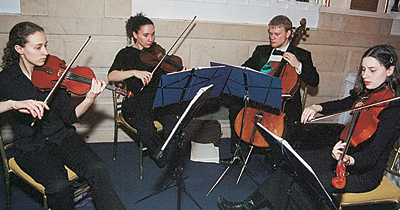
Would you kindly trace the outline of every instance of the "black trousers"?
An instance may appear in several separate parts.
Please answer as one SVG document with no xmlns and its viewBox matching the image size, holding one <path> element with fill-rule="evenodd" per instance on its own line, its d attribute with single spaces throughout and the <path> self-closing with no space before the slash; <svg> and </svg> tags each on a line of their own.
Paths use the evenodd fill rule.
<svg viewBox="0 0 400 210">
<path fill-rule="evenodd" d="M 141 141 L 151 154 L 152 153 L 156 152 L 162 145 L 165 141 L 168 136 L 171 132 L 178 120 L 175 114 L 173 114 L 167 110 L 160 110 L 156 111 L 151 109 L 138 109 L 134 112 L 122 112 L 125 119 L 132 127 L 136 128 Z M 161 135 L 157 132 L 157 128 L 154 125 L 154 120 L 158 120 L 163 126 L 163 131 Z"/>
<path fill-rule="evenodd" d="M 93 202 L 97 210 L 108 210 L 113 209 L 117 210 L 126 209 L 124 205 L 114 190 L 112 184 L 108 169 L 106 165 L 96 153 L 92 150 L 90 146 L 79 137 L 78 134 L 74 134 L 73 136 L 63 141 L 61 145 L 57 145 L 49 141 L 44 148 L 32 151 L 17 151 L 15 157 L 17 162 L 23 170 L 39 183 L 41 183 L 45 188 L 48 199 L 48 204 L 51 209 L 75 209 L 73 191 L 71 185 L 68 181 L 67 172 L 64 167 L 65 164 L 80 177 L 85 178 L 88 182 L 91 188 Z"/>
<path fill-rule="evenodd" d="M 329 209 L 326 205 L 326 200 L 324 200 L 322 194 L 314 189 L 307 181 L 312 178 L 304 175 L 308 174 L 295 169 L 295 167 L 290 163 L 283 161 L 280 167 L 274 172 L 260 185 L 258 189 L 264 196 L 266 198 L 272 209 L 286 210 L 307 209 Z M 328 193 L 332 193 L 333 189 L 330 184 L 331 180 L 335 175 L 333 172 L 331 162 L 334 159 L 330 157 L 329 148 L 325 148 L 320 150 L 306 151 L 308 155 L 306 159 L 313 159 L 323 168 L 317 168 L 316 173 L 320 175 L 324 173 L 324 177 L 320 177 L 321 184 L 327 188 Z M 316 165 L 309 163 L 312 167 Z M 318 155 L 323 154 L 322 157 Z"/>
</svg>

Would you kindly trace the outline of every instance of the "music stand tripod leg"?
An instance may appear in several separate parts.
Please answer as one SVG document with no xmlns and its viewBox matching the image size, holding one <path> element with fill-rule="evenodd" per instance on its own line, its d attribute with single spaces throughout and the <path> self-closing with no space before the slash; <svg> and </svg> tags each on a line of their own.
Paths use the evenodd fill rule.
<svg viewBox="0 0 400 210">
<path fill-rule="evenodd" d="M 247 80 L 247 76 L 246 72 L 243 72 L 244 84 L 245 88 L 244 99 L 243 97 L 244 105 L 243 111 L 242 122 L 239 137 L 239 142 L 235 142 L 236 148 L 235 152 L 226 169 L 225 170 L 217 180 L 216 182 L 210 190 L 206 195 L 207 197 L 218 184 L 222 179 L 227 172 L 237 159 L 238 161 L 239 159 L 240 164 L 244 164 L 244 159 L 241 154 L 241 150 L 240 141 L 242 138 L 243 129 L 243 125 L 245 120 L 245 116 L 246 112 L 247 104 L 249 100 L 248 87 Z M 252 174 L 247 173 L 252 180 L 258 185 L 259 185 L 251 175 Z"/>
<path fill-rule="evenodd" d="M 247 164 L 251 154 L 254 147 L 252 144 L 250 147 L 250 150 L 242 167 L 241 171 L 237 180 L 236 184 L 238 184 L 243 173 Z"/>
<path fill-rule="evenodd" d="M 179 137 L 174 141 L 178 141 L 178 147 L 177 151 L 173 160 L 176 160 L 176 165 L 174 169 L 173 168 L 173 173 L 170 177 L 169 180 L 166 185 L 163 186 L 160 190 L 156 191 L 141 199 L 135 202 L 135 204 L 136 204 L 144 200 L 162 192 L 166 190 L 176 186 L 178 187 L 177 208 L 179 210 L 181 209 L 182 192 L 183 192 L 202 210 L 201 206 L 198 203 L 190 194 L 186 188 L 184 182 L 183 173 L 185 161 L 184 158 L 184 139 L 185 133 L 181 131 Z"/>
<path fill-rule="evenodd" d="M 167 167 L 169 167 L 169 163 L 175 163 L 172 177 L 170 183 L 174 182 L 178 188 L 178 195 L 177 202 L 178 204 L 177 209 L 181 209 L 181 200 L 182 190 L 201 210 L 202 208 L 200 206 L 188 192 L 184 184 L 183 175 L 183 171 L 185 162 L 184 157 L 184 140 L 185 134 L 184 130 L 188 124 L 192 121 L 198 111 L 204 103 L 206 98 L 207 98 L 213 89 L 213 85 L 209 85 L 209 86 L 201 88 L 194 97 L 176 124 L 174 128 L 164 144 L 161 149 L 161 150 L 157 156 L 159 159 L 163 154 L 163 153 L 166 148 L 170 143 L 177 144 L 177 151 L 175 152 L 172 150 L 170 154 L 172 154 L 176 161 L 172 162 L 168 162 Z M 137 203 L 143 200 L 167 189 L 171 188 L 166 185 L 160 191 L 153 193 L 149 196 L 136 202 Z M 169 155 L 168 153 L 164 155 Z"/>
</svg>

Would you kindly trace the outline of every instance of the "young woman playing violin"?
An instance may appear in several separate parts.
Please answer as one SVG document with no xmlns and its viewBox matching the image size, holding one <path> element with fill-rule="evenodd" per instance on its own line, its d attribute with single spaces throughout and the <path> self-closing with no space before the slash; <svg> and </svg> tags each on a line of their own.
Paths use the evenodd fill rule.
<svg viewBox="0 0 400 210">
<path fill-rule="evenodd" d="M 134 16 L 131 16 L 126 23 L 126 33 L 129 45 L 133 42 L 133 46 L 127 46 L 118 52 L 108 72 L 108 81 L 124 81 L 127 87 L 127 90 L 133 93 L 134 97 L 126 99 L 123 103 L 122 110 L 123 118 L 133 127 L 137 129 L 140 140 L 148 150 L 152 158 L 160 168 L 164 167 L 167 162 L 165 158 L 157 159 L 154 157 L 159 150 L 177 122 L 177 117 L 166 108 L 154 110 L 153 105 L 159 81 L 161 77 L 165 72 L 160 68 L 153 72 L 155 66 L 147 64 L 143 59 L 143 53 L 149 55 L 148 51 L 155 47 L 160 48 L 155 42 L 155 28 L 152 21 L 141 13 L 139 13 Z M 161 137 L 154 125 L 154 120 L 158 120 L 163 126 L 163 134 Z"/>
<path fill-rule="evenodd" d="M 108 170 L 105 164 L 101 159 L 82 138 L 80 138 L 72 124 L 79 121 L 98 95 L 104 91 L 106 84 L 104 80 L 92 80 L 91 88 L 82 102 L 76 106 L 72 104 L 69 94 L 64 89 L 58 89 L 47 105 L 42 102 L 49 93 L 40 90 L 32 84 L 31 77 L 34 67 L 44 65 L 47 54 L 47 40 L 42 27 L 30 22 L 22 22 L 15 25 L 11 30 L 2 61 L 2 70 L 0 74 L 0 93 L 1 111 L 7 111 L 13 108 L 12 113 L 14 124 L 14 138 L 13 143 L 16 150 L 15 158 L 22 169 L 45 187 L 50 209 L 75 209 L 73 191 L 68 181 L 67 172 L 63 166 L 67 166 L 75 172 L 78 176 L 86 179 L 91 187 L 93 201 L 96 209 L 126 209 L 118 196 L 113 189 Z M 34 117 L 38 118 L 33 126 Z"/>
<path fill-rule="evenodd" d="M 369 134 L 364 136 L 363 141 L 356 142 L 350 141 L 351 145 L 344 156 L 343 161 L 346 166 L 346 183 L 340 190 L 334 183 L 336 176 L 335 169 L 338 164 L 339 157 L 343 154 L 344 145 L 342 137 L 334 147 L 330 147 L 313 150 L 297 151 L 311 165 L 328 193 L 338 193 L 349 192 L 353 193 L 370 191 L 376 188 L 381 182 L 389 154 L 400 134 L 400 101 L 394 100 L 388 103 L 360 111 L 359 117 L 355 124 L 355 128 L 351 137 L 355 137 L 357 127 L 372 121 L 378 121 L 374 129 L 367 129 L 360 133 L 369 132 Z M 343 111 L 359 105 L 363 101 L 367 104 L 370 99 L 379 100 L 384 96 L 389 98 L 400 95 L 399 89 L 400 73 L 398 58 L 393 47 L 386 45 L 380 45 L 368 49 L 363 55 L 358 72 L 356 83 L 349 97 L 343 99 L 310 106 L 303 111 L 301 122 L 306 123 L 315 117 L 316 113 L 328 114 Z M 297 176 L 292 166 L 283 161 L 279 168 L 266 179 L 253 194 L 242 202 L 230 202 L 220 197 L 218 199 L 218 205 L 220 209 L 258 209 L 267 206 L 273 209 L 328 209 L 326 203 L 301 175 Z M 376 113 L 376 109 L 381 110 Z"/>
</svg>

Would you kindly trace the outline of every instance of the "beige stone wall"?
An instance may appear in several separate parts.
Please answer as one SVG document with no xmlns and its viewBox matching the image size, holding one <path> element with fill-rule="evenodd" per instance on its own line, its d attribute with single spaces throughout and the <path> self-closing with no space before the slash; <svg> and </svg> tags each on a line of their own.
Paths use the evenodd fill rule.
<svg viewBox="0 0 400 210">
<path fill-rule="evenodd" d="M 69 62 L 90 34 L 92 38 L 75 63 L 77 65 L 90 67 L 94 70 L 98 78 L 106 78 L 108 69 L 112 62 L 116 53 L 127 44 L 124 29 L 126 19 L 132 14 L 130 0 L 121 0 L 117 1 L 109 0 L 76 0 L 70 1 L 48 0 L 21 0 L 22 15 L 0 15 L 0 45 L 3 49 L 8 37 L 8 33 L 12 26 L 21 21 L 32 21 L 44 27 L 49 43 L 48 52 Z M 400 36 L 389 36 L 392 22 L 390 18 L 375 18 L 364 16 L 345 15 L 321 11 L 318 29 L 309 30 L 309 36 L 306 41 L 302 41 L 299 46 L 311 51 L 314 63 L 320 74 L 321 82 L 318 88 L 311 89 L 307 101 L 307 105 L 319 102 L 339 98 L 344 95 L 345 79 L 347 75 L 355 73 L 362 53 L 368 48 L 377 44 L 390 44 L 400 51 Z M 268 43 L 267 26 L 249 25 L 197 22 L 174 52 L 182 58 L 186 67 L 201 67 L 208 66 L 210 61 L 216 61 L 236 65 L 240 65 L 250 56 L 256 45 Z M 90 110 L 84 122 L 76 125 L 77 129 L 91 142 L 113 141 L 113 117 L 111 92 L 106 90 L 98 99 Z M 177 21 L 154 19 L 158 43 L 168 49 L 190 21 Z M 227 123 L 227 110 L 222 108 L 219 112 L 207 117 Z M 120 140 L 130 140 L 125 134 L 120 131 Z M 229 132 L 223 131 L 228 136 Z"/>
</svg>

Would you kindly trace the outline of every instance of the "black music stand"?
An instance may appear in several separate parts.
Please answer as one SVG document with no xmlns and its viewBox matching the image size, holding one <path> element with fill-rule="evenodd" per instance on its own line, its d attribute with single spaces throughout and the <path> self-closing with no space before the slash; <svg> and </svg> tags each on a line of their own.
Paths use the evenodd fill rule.
<svg viewBox="0 0 400 210">
<path fill-rule="evenodd" d="M 184 138 L 185 134 L 183 130 L 193 119 L 198 111 L 212 92 L 214 85 L 210 85 L 199 89 L 180 118 L 162 147 L 157 156 L 158 159 L 163 156 L 166 148 L 171 141 L 177 141 L 178 149 L 176 153 L 174 154 L 176 158 L 173 159 L 176 160 L 174 172 L 169 181 L 159 190 L 135 202 L 135 204 L 150 197 L 155 195 L 175 186 L 179 187 L 178 188 L 177 209 L 180 210 L 181 206 L 181 196 L 183 191 L 201 210 L 202 208 L 190 194 L 186 188 L 184 182 L 183 174 L 184 166 L 185 162 L 183 158 L 184 154 Z M 170 186 L 170 185 L 175 183 L 175 185 Z"/>
<path fill-rule="evenodd" d="M 282 154 L 283 158 L 289 163 L 293 166 L 298 173 L 297 174 L 304 176 L 305 180 L 318 191 L 322 194 L 325 199 L 328 206 L 332 209 L 336 210 L 338 209 L 334 203 L 332 199 L 326 191 L 324 187 L 321 183 L 319 179 L 311 167 L 291 146 L 286 140 L 276 135 L 259 123 L 256 123 L 253 121 L 260 133 L 263 137 L 266 142 L 270 145 L 271 149 L 275 151 L 279 151 L 279 154 Z M 274 138 L 268 138 L 272 136 Z"/>
<path fill-rule="evenodd" d="M 229 77 L 224 87 L 223 92 L 224 93 L 240 97 L 243 97 L 244 102 L 244 112 L 248 102 L 250 100 L 265 105 L 270 106 L 274 108 L 281 109 L 281 98 L 282 92 L 281 83 L 281 79 L 276 77 L 271 76 L 249 68 L 211 62 L 210 66 L 225 66 L 228 70 L 230 68 Z M 242 169 L 237 181 L 238 183 L 246 165 L 249 157 L 252 150 L 251 149 L 245 162 L 241 153 L 242 150 L 239 142 L 235 142 L 236 149 L 233 156 L 225 170 L 206 195 L 207 197 L 221 180 L 235 162 L 238 161 L 242 164 Z M 239 138 L 241 139 L 242 135 L 245 112 L 243 114 L 243 115 Z M 256 182 L 249 173 L 249 177 L 258 185 L 257 180 Z"/>
<path fill-rule="evenodd" d="M 215 67 L 210 67 L 187 70 L 168 74 L 166 75 L 162 75 L 159 84 L 154 103 L 153 104 L 153 108 L 162 107 L 172 104 L 183 103 L 181 102 L 189 101 L 193 98 L 200 88 L 213 84 L 214 86 L 213 90 L 208 97 L 211 98 L 220 96 L 221 92 L 222 92 L 228 78 L 229 74 L 229 70 L 224 66 L 213 66 Z"/>
<path fill-rule="evenodd" d="M 210 66 L 225 66 L 229 73 L 229 76 L 224 87 L 223 92 L 224 93 L 242 98 L 245 96 L 245 87 L 243 73 L 244 71 L 247 75 L 248 86 L 248 94 L 249 100 L 268 106 L 270 106 L 277 109 L 281 109 L 282 88 L 281 85 L 282 82 L 280 78 L 271 76 L 252 69 L 250 68 L 218 63 L 214 62 L 210 62 Z"/>
</svg>

